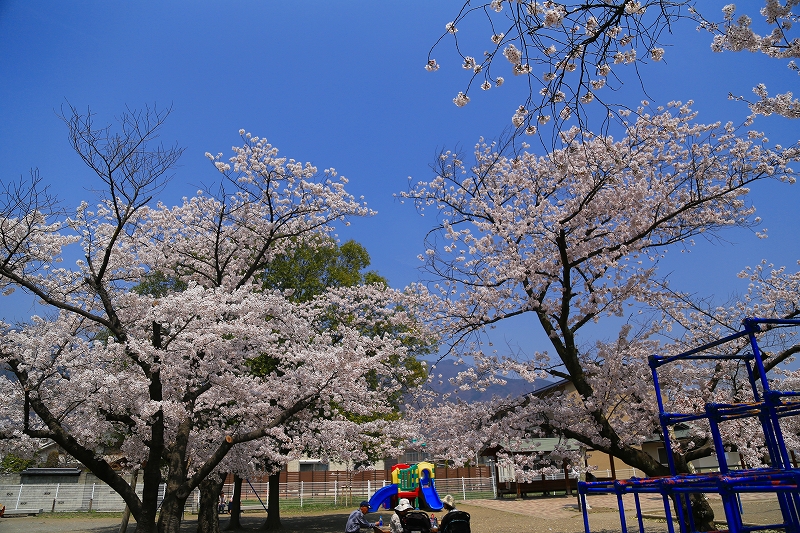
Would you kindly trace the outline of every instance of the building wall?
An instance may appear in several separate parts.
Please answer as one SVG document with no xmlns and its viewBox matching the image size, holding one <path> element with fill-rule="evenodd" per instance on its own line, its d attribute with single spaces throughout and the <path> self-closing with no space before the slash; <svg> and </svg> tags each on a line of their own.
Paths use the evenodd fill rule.
<svg viewBox="0 0 800 533">
<path fill-rule="evenodd" d="M 288 463 L 285 470 L 289 472 L 312 471 L 343 471 L 352 470 L 352 465 L 348 466 L 346 463 L 330 462 L 326 463 L 320 460 L 311 458 L 302 458 L 297 460 L 293 460 Z M 383 470 L 385 467 L 385 462 L 382 460 L 374 462 L 371 466 L 378 470 Z"/>
<path fill-rule="evenodd" d="M 611 469 L 611 459 L 609 455 L 596 450 L 589 450 L 587 453 L 587 462 L 590 467 L 596 467 L 596 470 L 603 472 Z M 667 465 L 667 460 L 664 442 L 653 441 L 655 442 L 646 442 L 642 444 L 642 450 L 665 466 Z M 698 472 L 718 471 L 719 466 L 715 455 L 693 460 L 691 463 Z M 614 467 L 618 474 L 617 478 L 625 478 L 630 476 L 631 467 L 619 459 L 614 458 Z M 727 456 L 727 461 L 730 468 L 740 468 L 741 461 L 738 452 L 730 452 L 726 454 Z"/>
<path fill-rule="evenodd" d="M 587 450 L 586 455 L 586 465 L 593 471 L 601 473 L 597 476 L 601 478 L 608 477 L 613 477 L 604 475 L 608 471 L 614 471 L 619 473 L 628 472 L 632 467 L 628 465 L 618 458 L 614 458 L 608 454 L 597 450 Z M 630 477 L 629 474 L 623 477 Z"/>
</svg>

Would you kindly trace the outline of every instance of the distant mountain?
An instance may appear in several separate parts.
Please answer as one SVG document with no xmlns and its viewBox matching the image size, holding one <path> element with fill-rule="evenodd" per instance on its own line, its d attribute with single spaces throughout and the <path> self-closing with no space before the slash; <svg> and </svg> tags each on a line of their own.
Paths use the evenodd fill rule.
<svg viewBox="0 0 800 533">
<path fill-rule="evenodd" d="M 453 401 L 457 398 L 469 403 L 489 400 L 496 396 L 504 398 L 511 397 L 517 397 L 534 391 L 553 383 L 538 377 L 533 383 L 520 378 L 512 378 L 501 376 L 506 382 L 505 386 L 497 384 L 488 387 L 483 392 L 475 389 L 458 390 L 458 385 L 451 385 L 450 378 L 456 377 L 458 373 L 465 371 L 470 367 L 466 365 L 455 365 L 453 361 L 444 360 L 438 363 L 431 372 L 432 380 L 426 385 L 438 393 L 454 393 L 448 400 Z M 429 367 L 433 364 L 428 362 Z"/>
</svg>

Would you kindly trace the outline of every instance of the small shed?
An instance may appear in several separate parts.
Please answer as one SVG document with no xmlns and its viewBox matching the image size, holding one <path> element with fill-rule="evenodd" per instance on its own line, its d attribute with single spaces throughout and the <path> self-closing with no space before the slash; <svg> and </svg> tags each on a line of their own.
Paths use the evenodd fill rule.
<svg viewBox="0 0 800 533">
<path fill-rule="evenodd" d="M 569 496 L 576 490 L 579 476 L 571 467 L 566 458 L 562 461 L 561 472 L 554 475 L 541 474 L 539 478 L 525 481 L 518 479 L 513 468 L 499 466 L 497 462 L 497 456 L 501 453 L 512 455 L 522 455 L 545 454 L 553 451 L 558 447 L 570 450 L 583 450 L 582 446 L 575 440 L 554 437 L 550 438 L 526 439 L 485 449 L 480 455 L 491 459 L 495 463 L 494 474 L 498 497 L 502 498 L 505 494 L 513 494 L 519 498 L 529 494 L 553 494 L 557 492 L 564 492 Z"/>
</svg>

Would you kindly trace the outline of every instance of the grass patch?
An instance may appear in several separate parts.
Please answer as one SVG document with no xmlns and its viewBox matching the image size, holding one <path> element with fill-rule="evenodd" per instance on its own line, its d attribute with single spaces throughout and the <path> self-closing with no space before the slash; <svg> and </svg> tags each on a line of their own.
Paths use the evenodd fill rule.
<svg viewBox="0 0 800 533">
<path fill-rule="evenodd" d="M 313 514 L 323 512 L 335 512 L 355 509 L 355 506 L 347 505 L 335 505 L 329 502 L 320 502 L 308 501 L 304 502 L 302 508 L 298 501 L 293 501 L 281 501 L 280 506 L 280 512 L 281 516 L 301 516 L 307 514 Z M 250 507 L 244 512 L 264 512 L 263 508 L 258 500 L 242 500 L 242 506 Z"/>
</svg>

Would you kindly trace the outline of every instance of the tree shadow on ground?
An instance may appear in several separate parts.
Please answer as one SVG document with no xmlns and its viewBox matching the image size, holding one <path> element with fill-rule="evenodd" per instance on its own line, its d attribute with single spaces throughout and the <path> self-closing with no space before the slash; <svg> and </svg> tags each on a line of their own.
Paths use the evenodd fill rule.
<svg viewBox="0 0 800 533">
<path fill-rule="evenodd" d="M 280 533 L 343 533 L 349 512 L 341 513 L 282 517 Z M 119 533 L 119 523 L 113 526 L 103 525 L 94 526 L 90 521 L 81 521 L 79 526 L 75 521 L 63 520 L 48 521 L 47 528 L 53 533 L 61 531 L 68 532 L 81 531 L 85 533 Z M 261 531 L 266 519 L 265 514 L 251 515 L 244 514 L 241 518 L 242 527 L 239 531 Z M 197 519 L 193 517 L 184 520 L 181 526 L 181 533 L 194 533 L 197 529 Z M 220 516 L 220 530 L 224 532 L 229 520 L 227 516 Z M 127 533 L 136 533 L 136 527 L 135 522 L 130 522 Z M 40 531 L 32 527 L 31 531 Z"/>
</svg>

